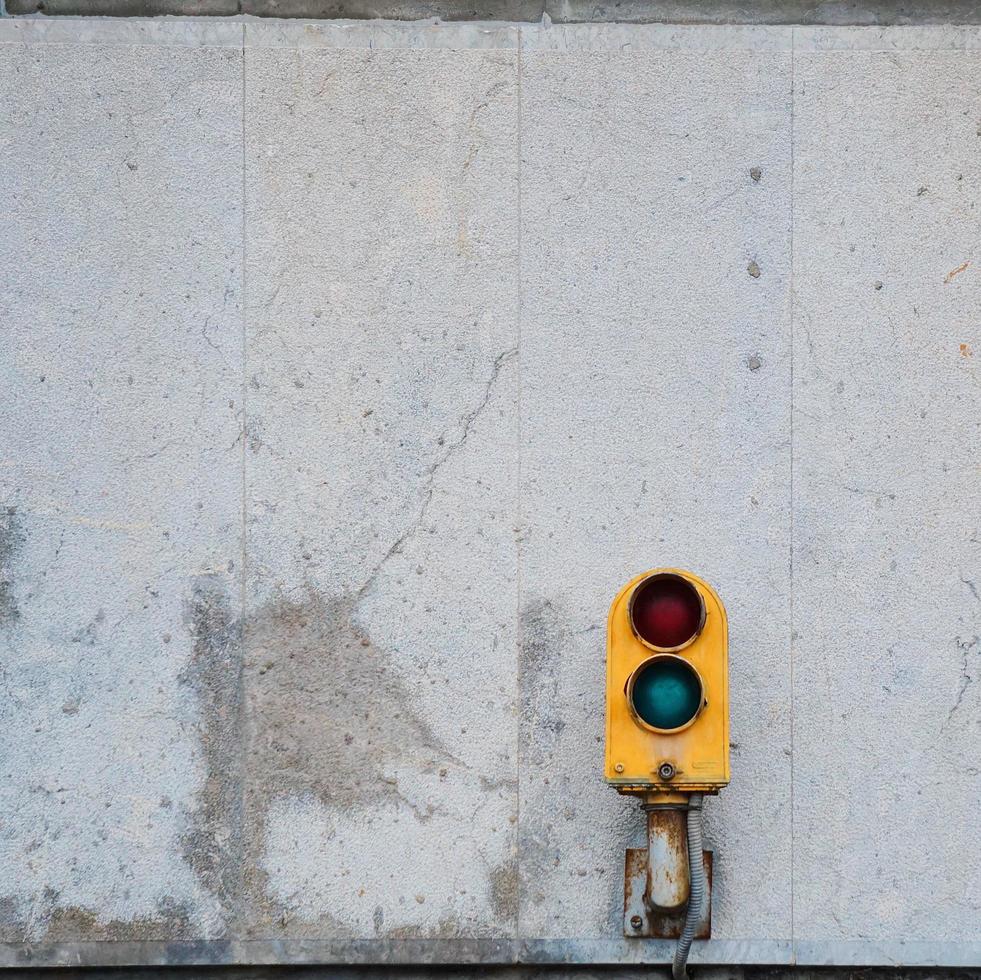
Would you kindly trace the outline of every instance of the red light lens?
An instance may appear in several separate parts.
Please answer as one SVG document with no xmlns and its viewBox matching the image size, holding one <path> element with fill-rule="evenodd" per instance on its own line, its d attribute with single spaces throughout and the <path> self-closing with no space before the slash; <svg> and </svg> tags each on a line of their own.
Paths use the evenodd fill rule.
<svg viewBox="0 0 981 980">
<path fill-rule="evenodd" d="M 630 609 L 634 629 L 641 638 L 652 646 L 664 649 L 671 649 L 683 646 L 700 631 L 704 620 L 704 611 L 701 599 L 694 587 L 687 581 L 675 575 L 664 574 L 653 576 L 641 583 L 634 594 Z"/>
</svg>

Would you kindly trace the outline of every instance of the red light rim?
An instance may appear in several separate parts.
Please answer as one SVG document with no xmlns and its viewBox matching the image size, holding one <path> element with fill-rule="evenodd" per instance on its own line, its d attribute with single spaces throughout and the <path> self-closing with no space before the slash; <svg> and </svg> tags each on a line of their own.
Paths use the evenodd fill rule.
<svg viewBox="0 0 981 980">
<path fill-rule="evenodd" d="M 706 619 L 706 608 L 704 600 L 700 592 L 693 583 L 683 576 L 672 572 L 657 572 L 645 577 L 634 586 L 628 602 L 628 615 L 632 631 L 637 639 L 645 646 L 655 651 L 669 653 L 676 652 L 684 649 L 690 645 L 698 638 L 704 627 Z M 682 643 L 672 646 L 660 646 L 652 643 L 643 637 L 638 629 L 634 620 L 634 607 L 636 598 L 650 583 L 662 579 L 668 579 L 684 585 L 698 601 L 699 613 L 697 626 L 690 636 Z"/>
</svg>

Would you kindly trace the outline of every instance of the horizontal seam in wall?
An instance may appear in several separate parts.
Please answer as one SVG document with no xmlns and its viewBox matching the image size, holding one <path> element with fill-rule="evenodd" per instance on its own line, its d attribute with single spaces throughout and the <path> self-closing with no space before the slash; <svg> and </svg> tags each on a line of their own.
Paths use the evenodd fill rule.
<svg viewBox="0 0 981 980">
<path fill-rule="evenodd" d="M 637 56 L 649 51 L 754 51 L 774 54 L 792 50 L 814 54 L 871 54 L 910 51 L 981 52 L 981 26 L 803 27 L 760 25 L 580 24 L 542 25 L 487 21 L 455 22 L 360 20 L 310 21 L 236 17 L 185 17 L 162 22 L 153 18 L 49 17 L 5 17 L 0 20 L 0 43 L 72 46 L 107 45 L 191 48 L 241 48 L 244 25 L 248 47 L 375 50 L 384 49 L 481 51 L 516 50 L 520 42 L 527 56 L 564 55 L 595 52 Z"/>
</svg>

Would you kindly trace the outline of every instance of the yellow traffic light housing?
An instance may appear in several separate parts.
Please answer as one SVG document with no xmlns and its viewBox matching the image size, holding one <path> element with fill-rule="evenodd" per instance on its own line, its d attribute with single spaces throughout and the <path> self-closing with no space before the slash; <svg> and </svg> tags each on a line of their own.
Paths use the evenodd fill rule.
<svg viewBox="0 0 981 980">
<path fill-rule="evenodd" d="M 726 611 L 716 591 L 700 577 L 681 569 L 665 568 L 646 572 L 629 581 L 615 597 L 609 613 L 607 647 L 606 780 L 622 793 L 712 793 L 729 783 L 729 730 L 727 657 L 728 631 Z"/>
</svg>

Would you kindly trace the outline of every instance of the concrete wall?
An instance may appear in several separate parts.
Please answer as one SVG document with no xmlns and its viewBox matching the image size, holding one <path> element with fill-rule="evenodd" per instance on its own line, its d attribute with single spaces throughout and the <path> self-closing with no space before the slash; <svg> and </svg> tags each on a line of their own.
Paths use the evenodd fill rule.
<svg viewBox="0 0 981 980">
<path fill-rule="evenodd" d="M 717 586 L 731 614 L 732 786 L 707 804 L 707 836 L 717 852 L 713 939 L 694 950 L 693 962 L 979 964 L 981 753 L 977 471 L 981 153 L 981 31 L 969 28 L 857 29 L 47 21 L 0 22 L 3 386 L 0 863 L 3 963 L 660 961 L 671 948 L 621 938 L 622 851 L 642 837 L 642 814 L 601 783 L 605 609 L 620 583 L 653 564 L 691 566 Z"/>
</svg>

